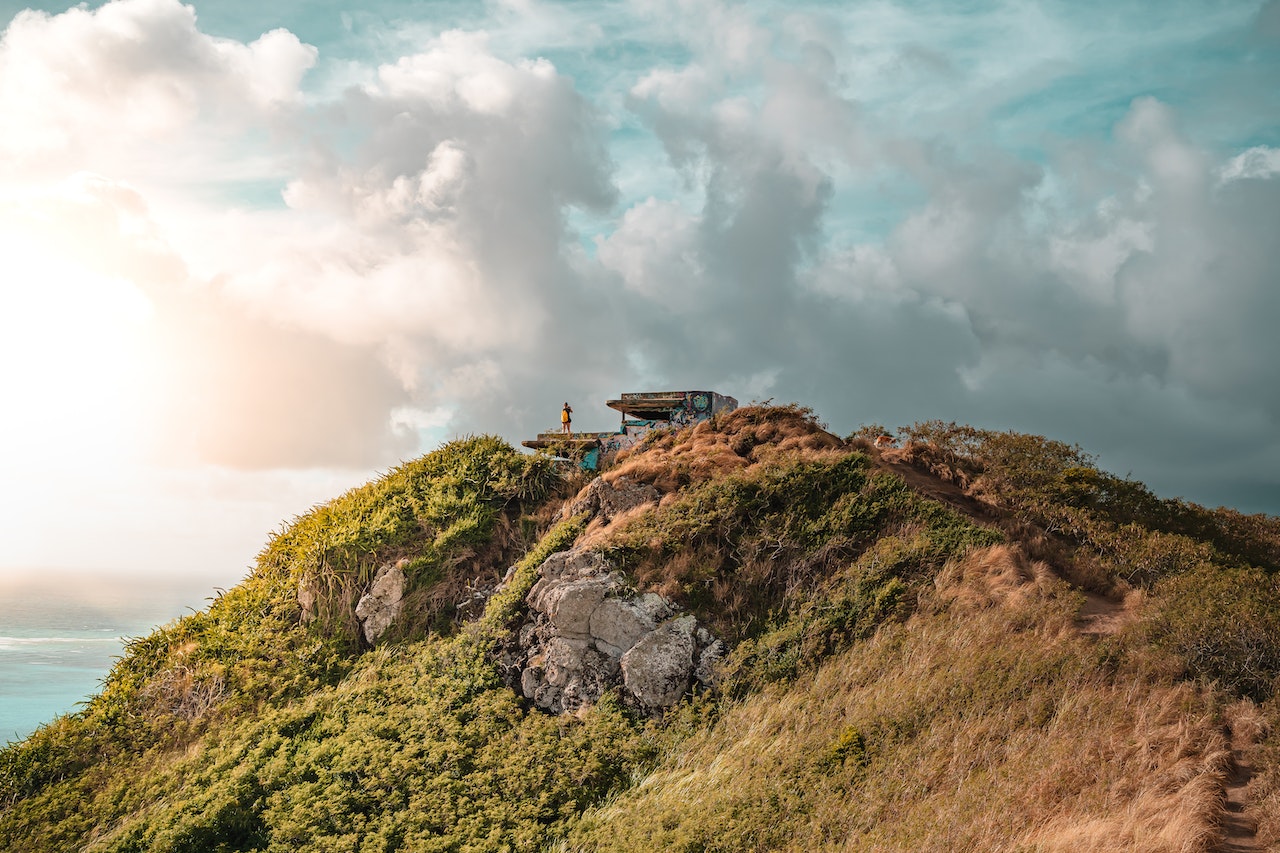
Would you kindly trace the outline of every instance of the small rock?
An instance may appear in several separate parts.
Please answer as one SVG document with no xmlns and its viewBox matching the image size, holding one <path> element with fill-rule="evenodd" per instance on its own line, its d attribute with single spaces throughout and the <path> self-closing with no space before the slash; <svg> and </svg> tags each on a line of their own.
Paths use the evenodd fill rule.
<svg viewBox="0 0 1280 853">
<path fill-rule="evenodd" d="M 375 643 L 387 630 L 401 611 L 406 578 L 403 570 L 406 560 L 394 564 L 388 563 L 378 569 L 370 589 L 357 603 L 356 612 L 357 618 L 361 620 L 365 638 L 371 644 Z"/>
<path fill-rule="evenodd" d="M 675 614 L 675 607 L 662 596 L 655 593 L 646 593 L 637 597 L 634 603 L 645 612 L 655 625 Z"/>
<path fill-rule="evenodd" d="M 590 482 L 574 499 L 566 504 L 559 514 L 559 518 L 568 518 L 584 513 L 601 517 L 607 524 L 617 516 L 646 503 L 656 503 L 662 495 L 654 486 L 635 482 L 626 477 L 619 477 L 613 484 L 599 477 Z"/>
<path fill-rule="evenodd" d="M 588 647 L 587 641 L 571 639 L 563 637 L 554 637 L 547 642 L 544 659 L 545 679 L 549 683 L 563 689 L 582 670 L 584 655 Z"/>
<path fill-rule="evenodd" d="M 555 553 L 549 556 L 539 568 L 540 581 L 555 581 L 568 577 L 572 578 L 593 576 L 608 573 L 609 569 L 603 555 L 597 552 L 582 550 L 571 550 Z"/>
<path fill-rule="evenodd" d="M 647 484 L 636 483 L 625 477 L 619 477 L 613 484 L 606 483 L 604 488 L 600 489 L 598 496 L 600 512 L 607 522 L 611 522 L 614 518 L 643 504 L 656 503 L 661 496 L 657 489 Z"/>
<path fill-rule="evenodd" d="M 535 705 L 552 713 L 560 713 L 566 709 L 562 700 L 562 688 L 544 682 L 535 692 L 533 698 Z"/>
<path fill-rule="evenodd" d="M 607 594 L 619 585 L 611 575 L 602 578 L 584 579 L 560 583 L 546 589 L 537 601 L 537 608 L 546 615 L 558 633 L 568 636 L 589 636 L 592 616 Z"/>
<path fill-rule="evenodd" d="M 588 513 L 593 516 L 599 511 L 600 502 L 599 497 L 600 490 L 604 484 L 603 480 L 597 477 L 581 490 L 575 498 L 564 505 L 558 514 L 557 519 L 563 519 L 570 518 L 584 513 Z"/>
<path fill-rule="evenodd" d="M 712 639 L 709 644 L 703 647 L 698 657 L 698 663 L 694 670 L 694 676 L 698 682 L 709 688 L 714 688 L 719 680 L 718 665 L 725 655 L 725 646 L 719 639 Z M 705 632 L 699 629 L 699 635 Z"/>
<path fill-rule="evenodd" d="M 521 647 L 528 648 L 536 644 L 536 625 L 531 622 L 525 624 L 519 629 L 518 638 L 518 643 Z"/>
<path fill-rule="evenodd" d="M 512 564 L 506 571 L 502 579 L 494 588 L 493 593 L 495 594 L 504 590 L 513 577 L 515 576 L 518 566 Z"/>
<path fill-rule="evenodd" d="M 301 620 L 305 625 L 315 620 L 317 614 L 316 606 L 318 599 L 318 594 L 315 588 L 315 580 L 309 577 L 303 577 L 299 582 L 297 593 L 297 600 L 301 609 Z"/>
<path fill-rule="evenodd" d="M 543 683 L 542 673 L 540 669 L 531 667 L 523 670 L 521 676 L 521 692 L 526 698 L 533 699 L 539 686 Z"/>
</svg>

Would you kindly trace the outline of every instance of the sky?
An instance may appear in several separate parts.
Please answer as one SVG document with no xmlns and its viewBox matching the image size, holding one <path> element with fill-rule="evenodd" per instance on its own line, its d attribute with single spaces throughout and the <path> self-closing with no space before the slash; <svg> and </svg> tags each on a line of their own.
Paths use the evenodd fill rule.
<svg viewBox="0 0 1280 853">
<path fill-rule="evenodd" d="M 695 389 L 812 406 L 835 433 L 935 419 L 1046 434 L 1094 452 L 1103 468 L 1142 480 L 1162 495 L 1280 515 L 1280 1 L 940 2 L 928 0 L 768 3 L 709 0 L 406 2 L 122 0 L 26 5 L 0 1 L 0 573 L 70 568 L 241 577 L 272 530 L 313 506 L 455 436 L 493 432 L 513 442 L 557 426 L 560 403 L 571 400 L 579 428 L 609 429 L 617 420 L 603 401 L 625 391 Z"/>
</svg>

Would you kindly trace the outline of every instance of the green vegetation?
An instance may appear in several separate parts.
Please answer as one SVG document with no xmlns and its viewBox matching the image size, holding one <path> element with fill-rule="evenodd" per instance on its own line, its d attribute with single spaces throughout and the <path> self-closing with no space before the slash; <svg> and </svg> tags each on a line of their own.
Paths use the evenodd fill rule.
<svg viewBox="0 0 1280 853">
<path fill-rule="evenodd" d="M 251 577 L 217 599 L 207 611 L 188 616 L 132 642 L 105 681 L 101 692 L 80 712 L 63 718 L 0 753 L 0 803 L 9 805 L 0 822 L 0 835 L 12 849 L 74 849 L 92 832 L 154 812 L 156 799 L 173 796 L 219 764 L 219 755 L 250 755 L 247 743 L 266 737 L 276 719 L 283 726 L 300 705 L 322 702 L 363 667 L 351 612 L 354 595 L 382 562 L 407 557 L 413 569 L 409 633 L 452 631 L 448 607 L 457 588 L 476 577 L 494 582 L 523 546 L 518 535 L 520 512 L 537 507 L 559 483 L 549 460 L 519 454 L 499 439 L 482 437 L 457 441 L 311 511 L 270 541 Z M 234 838 L 225 849 L 254 849 L 258 836 L 247 829 L 248 814 L 260 811 L 244 802 L 257 788 L 226 790 L 221 785 L 200 783 L 217 817 L 210 832 Z M 302 626 L 296 590 L 307 583 L 317 590 L 319 616 L 309 628 Z M 215 849 L 196 842 L 148 841 L 154 849 Z M 177 759 L 190 752 L 209 758 L 208 768 Z M 162 813 L 173 826 L 185 825 L 183 815 Z"/>
<path fill-rule="evenodd" d="M 1085 547 L 1102 565 L 1108 579 L 1144 586 L 1208 561 L 1224 566 L 1254 566 L 1270 572 L 1280 571 L 1280 526 L 1274 517 L 1247 515 L 1225 508 L 1211 510 L 1183 500 L 1158 498 L 1141 483 L 1098 470 L 1094 458 L 1077 446 L 1032 435 L 984 430 L 931 420 L 903 430 L 908 440 L 918 443 L 920 458 L 944 476 L 973 486 L 973 491 L 1007 509 L 1013 516 Z"/>
<path fill-rule="evenodd" d="M 124 830 L 98 842 L 101 849 L 110 851 L 249 849 L 312 850 L 527 850 L 624 779 L 655 753 L 656 741 L 644 725 L 628 720 L 613 702 L 602 702 L 580 719 L 559 719 L 525 711 L 516 696 L 499 682 L 485 654 L 496 637 L 491 627 L 500 623 L 501 602 L 474 630 L 406 646 L 391 646 L 363 656 L 339 685 L 220 730 L 193 759 L 183 758 L 159 779 L 137 815 Z M 518 576 L 527 582 L 542 557 L 580 530 L 571 523 L 549 533 L 546 545 L 519 566 Z"/>
<path fill-rule="evenodd" d="M 1140 484 L 1105 473 L 1081 449 L 1038 437 L 928 422 L 904 431 L 914 442 L 882 455 L 868 441 L 878 424 L 841 442 L 806 409 L 795 406 L 744 408 L 690 430 L 661 433 L 602 475 L 655 485 L 665 498 L 610 525 L 582 516 L 550 524 L 569 483 L 546 458 L 525 456 L 491 436 L 456 441 L 307 513 L 270 540 L 251 576 L 207 608 L 132 642 L 92 702 L 0 752 L 0 848 L 18 851 L 691 851 L 880 849 L 1201 850 L 1214 843 L 1230 756 L 1223 725 L 1258 764 L 1279 757 L 1280 699 L 1272 697 L 1280 672 L 1280 521 L 1156 498 Z M 538 713 L 502 682 L 494 659 L 516 626 L 542 561 L 569 546 L 599 549 L 641 590 L 666 594 L 728 643 L 716 689 L 696 694 L 658 720 L 637 715 L 614 694 L 572 716 Z M 409 580 L 402 617 L 373 650 L 361 638 L 353 608 L 379 566 L 402 564 Z M 1257 777 L 1263 843 L 1280 831 L 1280 768 Z M 1108 628 L 1082 634 L 1084 591 L 1110 594 Z"/>
<path fill-rule="evenodd" d="M 447 629 L 459 588 L 469 579 L 499 577 L 513 550 L 522 545 L 508 510 L 516 506 L 537 506 L 554 491 L 560 481 L 549 458 L 524 456 L 493 436 L 456 441 L 306 514 L 274 538 L 259 558 L 258 574 L 278 584 L 304 585 L 316 593 L 318 616 L 329 631 L 355 635 L 352 605 L 379 565 L 404 557 L 411 586 L 421 592 L 411 601 L 423 618 L 407 619 L 405 623 Z"/>
<path fill-rule="evenodd" d="M 1280 672 L 1280 586 L 1276 578 L 1256 569 L 1218 568 L 1203 563 L 1190 571 L 1173 576 L 1158 584 L 1151 617 L 1144 627 L 1146 637 L 1156 648 L 1170 651 L 1191 677 L 1219 682 L 1224 688 L 1261 702 L 1273 695 Z"/>
<path fill-rule="evenodd" d="M 663 590 L 737 647 L 725 675 L 736 692 L 792 676 L 855 640 L 868 636 L 885 619 L 906 615 L 911 590 L 928 581 L 947 560 L 1004 540 L 1000 532 L 978 526 L 937 503 L 919 498 L 896 475 L 872 471 L 867 455 L 851 452 L 816 460 L 776 459 L 687 488 L 678 499 L 635 521 L 615 538 L 611 554 L 646 586 Z"/>
</svg>

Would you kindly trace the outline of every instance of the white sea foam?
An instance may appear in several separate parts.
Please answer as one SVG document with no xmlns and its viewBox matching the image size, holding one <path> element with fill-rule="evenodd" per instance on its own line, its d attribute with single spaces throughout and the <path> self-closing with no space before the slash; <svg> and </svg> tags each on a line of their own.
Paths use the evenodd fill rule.
<svg viewBox="0 0 1280 853">
<path fill-rule="evenodd" d="M 119 643 L 127 639 L 122 636 L 92 637 L 20 637 L 0 636 L 0 648 L 11 646 L 24 646 L 50 644 L 81 644 L 104 643 Z"/>
</svg>

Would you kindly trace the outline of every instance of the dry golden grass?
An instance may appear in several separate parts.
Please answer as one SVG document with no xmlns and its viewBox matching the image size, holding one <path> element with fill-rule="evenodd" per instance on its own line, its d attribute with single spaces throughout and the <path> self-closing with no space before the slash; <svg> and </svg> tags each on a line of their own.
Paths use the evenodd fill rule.
<svg viewBox="0 0 1280 853">
<path fill-rule="evenodd" d="M 1230 749 L 1215 715 L 1206 707 L 1196 707 L 1201 698 L 1187 685 L 1157 690 L 1134 701 L 1138 714 L 1126 725 L 1113 726 L 1108 734 L 1109 763 L 1124 775 L 1116 774 L 1099 801 L 1103 808 L 1066 808 L 1026 837 L 1037 849 L 1071 851 L 1208 851 L 1214 848 L 1223 812 L 1223 785 L 1230 768 Z M 1051 769 L 1080 770 L 1060 760 Z"/>
<path fill-rule="evenodd" d="M 1233 744 L 1237 744 L 1240 748 L 1249 749 L 1259 745 L 1270 733 L 1271 727 L 1267 717 L 1256 703 L 1248 699 L 1243 699 L 1226 708 L 1224 712 L 1224 722 L 1231 732 Z"/>
<path fill-rule="evenodd" d="M 1241 757 L 1254 768 L 1254 774 L 1248 785 L 1245 798 L 1250 805 L 1246 815 L 1256 821 L 1258 849 L 1272 850 L 1280 848 L 1280 736 L 1280 704 L 1275 697 L 1260 705 L 1244 700 L 1228 708 L 1226 717 L 1233 736 L 1233 743 L 1241 753 Z"/>
<path fill-rule="evenodd" d="M 1012 541 L 1016 541 L 1031 560 L 1047 565 L 1056 574 L 1082 589 L 1121 598 L 1132 588 L 1094 554 L 1063 536 L 1046 531 L 1043 527 L 1000 506 L 998 490 L 976 461 L 963 458 L 946 448 L 923 442 L 910 442 L 901 448 L 891 448 L 875 451 L 878 463 L 904 478 L 913 489 L 942 502 L 980 523 L 996 526 Z"/>
<path fill-rule="evenodd" d="M 652 511 L 656 505 L 652 503 L 646 503 L 634 507 L 608 519 L 598 516 L 592 520 L 584 531 L 575 542 L 575 548 L 601 548 L 608 544 L 616 535 L 619 531 L 625 529 L 628 524 Z"/>
<path fill-rule="evenodd" d="M 831 659 L 810 678 L 747 698 L 633 789 L 588 817 L 568 850 L 956 851 L 961 850 L 1209 851 L 1222 815 L 1223 785 L 1230 754 L 1213 695 L 1137 667 L 1114 674 L 1098 664 L 1098 645 L 1068 629 L 1079 598 L 1011 549 L 988 549 L 949 569 L 935 605 L 903 624 L 886 626 L 871 640 Z"/>
<path fill-rule="evenodd" d="M 688 430 L 674 430 L 634 449 L 618 454 L 615 466 L 602 476 L 610 482 L 624 476 L 636 481 L 651 484 L 666 494 L 688 485 L 778 459 L 821 459 L 847 452 L 841 439 L 822 428 L 805 409 L 793 406 L 749 406 L 719 415 Z"/>
<path fill-rule="evenodd" d="M 1227 784 L 1235 771 L 1232 749 L 1262 769 L 1246 790 L 1262 849 L 1280 836 L 1280 740 L 1270 733 L 1280 707 L 1234 703 L 1214 686 L 1188 683 L 1167 659 L 1142 647 L 1130 627 L 1144 610 L 1146 595 L 1121 581 L 1087 549 L 987 501 L 980 468 L 939 446 L 918 443 L 879 451 L 860 441 L 842 443 L 801 414 L 748 409 L 689 431 L 668 435 L 622 459 L 606 478 L 625 476 L 659 487 L 669 505 L 681 488 L 780 459 L 838 458 L 858 448 L 921 493 L 1004 532 L 1010 542 L 976 550 L 942 568 L 907 623 L 885 625 L 873 638 L 826 660 L 815 672 L 746 697 L 633 788 L 588 815 L 561 849 L 579 851 L 897 850 L 1128 851 L 1195 853 L 1217 850 L 1226 824 Z M 690 548 L 665 559 L 660 578 L 697 577 L 708 556 Z M 778 566 L 746 560 L 733 580 L 741 587 L 769 583 Z M 733 611 L 734 587 L 715 585 L 713 599 Z"/>
<path fill-rule="evenodd" d="M 900 448 L 887 448 L 880 451 L 880 459 L 885 463 L 906 465 L 929 472 L 942 481 L 953 484 L 967 491 L 975 480 L 975 466 L 951 451 L 933 444 L 912 441 Z"/>
<path fill-rule="evenodd" d="M 1001 605 L 1019 610 L 1030 604 L 1032 600 L 1052 592 L 1065 592 L 1065 585 L 1043 561 L 1030 561 L 1019 545 L 1001 544 L 973 551 L 963 559 L 949 563 L 936 577 L 935 583 L 940 599 L 956 605 L 977 609 Z"/>
</svg>

